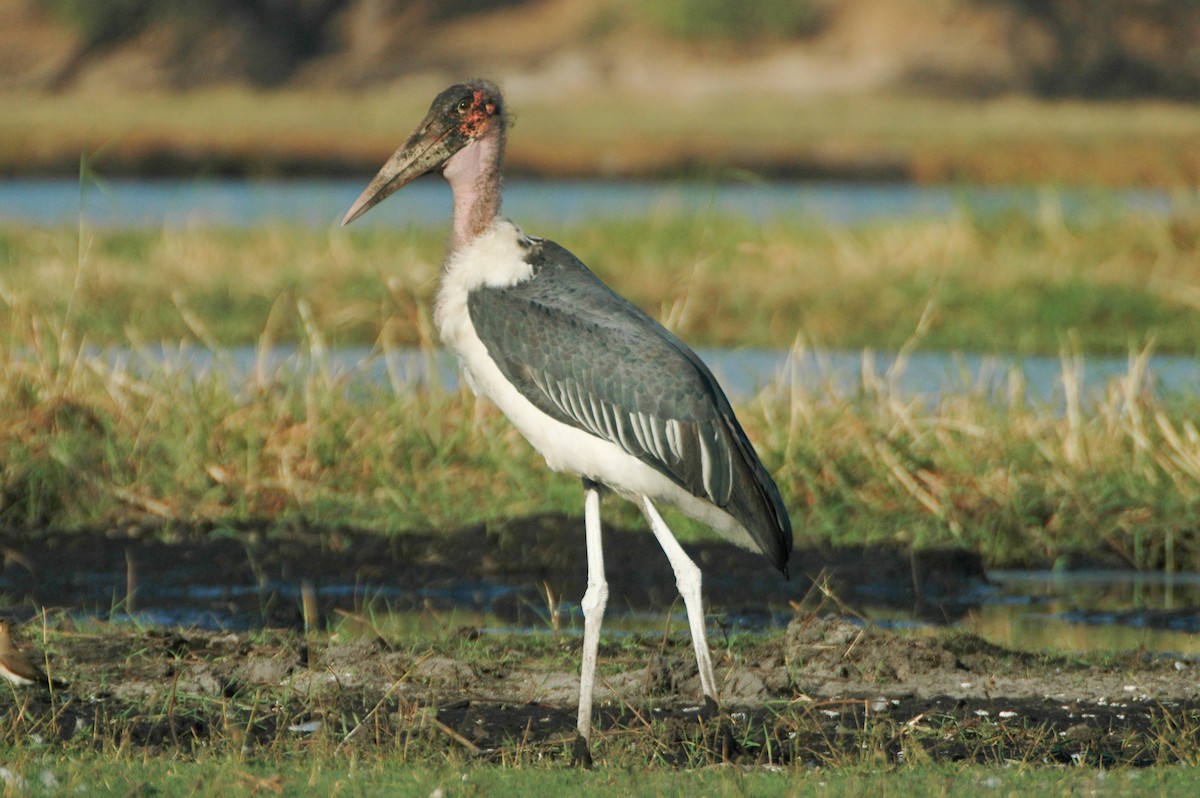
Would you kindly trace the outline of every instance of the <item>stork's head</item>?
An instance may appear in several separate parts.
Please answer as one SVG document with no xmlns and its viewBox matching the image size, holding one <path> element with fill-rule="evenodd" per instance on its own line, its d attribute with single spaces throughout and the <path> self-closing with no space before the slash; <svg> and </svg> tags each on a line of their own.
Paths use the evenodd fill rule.
<svg viewBox="0 0 1200 798">
<path fill-rule="evenodd" d="M 388 160 L 345 215 L 342 224 L 347 224 L 411 181 L 428 172 L 447 168 L 459 153 L 465 154 L 482 141 L 489 140 L 501 145 L 505 126 L 504 106 L 499 88 L 489 81 L 481 79 L 448 87 L 435 98 L 425 118 L 405 143 Z"/>
</svg>

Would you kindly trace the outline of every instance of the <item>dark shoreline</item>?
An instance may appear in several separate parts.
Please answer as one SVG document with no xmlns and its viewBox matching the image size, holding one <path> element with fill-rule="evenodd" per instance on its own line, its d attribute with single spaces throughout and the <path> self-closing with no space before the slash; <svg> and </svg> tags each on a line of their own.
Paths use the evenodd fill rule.
<svg viewBox="0 0 1200 798">
<path fill-rule="evenodd" d="M 733 160 L 684 158 L 665 158 L 654 164 L 615 168 L 584 162 L 568 167 L 552 167 L 515 157 L 505 162 L 506 177 L 528 179 L 590 179 L 644 181 L 671 179 L 797 181 L 859 183 L 923 183 L 913 165 L 900 158 L 868 158 L 857 161 L 835 162 L 819 158 L 798 157 L 756 160 L 752 163 Z M 87 168 L 106 177 L 152 179 L 206 178 L 263 179 L 359 178 L 373 174 L 388 155 L 315 157 L 284 152 L 235 153 L 168 147 L 136 154 L 108 153 L 87 161 Z M 81 167 L 81 153 L 58 152 L 33 159 L 7 160 L 0 156 L 0 178 L 51 178 L 78 177 Z"/>
</svg>

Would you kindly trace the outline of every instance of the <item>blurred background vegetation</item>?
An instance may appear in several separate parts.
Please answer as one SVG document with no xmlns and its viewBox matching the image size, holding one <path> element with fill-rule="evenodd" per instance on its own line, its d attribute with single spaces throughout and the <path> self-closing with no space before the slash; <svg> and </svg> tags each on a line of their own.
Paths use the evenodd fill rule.
<svg viewBox="0 0 1200 798">
<path fill-rule="evenodd" d="M 232 80 L 265 87 L 314 79 L 304 68 L 318 62 L 330 67 L 335 83 L 390 79 L 420 69 L 458 70 L 534 61 L 568 49 L 580 52 L 615 43 L 604 55 L 609 59 L 622 59 L 619 42 L 661 37 L 675 43 L 735 45 L 734 51 L 691 53 L 715 68 L 728 59 L 769 55 L 761 47 L 793 46 L 816 58 L 834 56 L 850 69 L 869 59 L 891 62 L 893 83 L 941 82 L 966 92 L 1025 91 L 1048 96 L 1102 97 L 1158 96 L 1194 100 L 1200 88 L 1200 3 L 1191 0 L 836 0 L 565 0 L 139 0 L 9 0 L 0 50 L 41 52 L 41 58 L 9 59 L 5 85 L 61 88 L 88 81 L 102 63 L 117 58 L 156 62 L 160 87 L 191 87 Z M 490 50 L 447 46 L 468 27 L 498 25 L 507 35 Z M 779 89 L 787 91 L 795 77 L 779 73 Z M 71 45 L 64 47 L 49 31 L 56 26 Z M 625 56 L 636 57 L 636 45 Z"/>
<path fill-rule="evenodd" d="M 0 122 L 0 174 L 65 174 L 75 169 L 80 151 L 104 154 L 97 164 L 107 174 L 357 174 L 394 147 L 399 117 L 420 111 L 432 93 L 452 81 L 483 74 L 501 81 L 514 107 L 532 118 L 511 152 L 513 171 L 558 176 L 661 176 L 695 168 L 738 168 L 781 177 L 1194 185 L 1200 178 L 1200 2 L 1188 0 L 455 0 L 10 0 L 0 6 L 0 95 L 8 111 Z M 829 118 L 838 124 L 811 136 L 809 128 Z M 921 146 L 911 146 L 910 130 L 920 130 Z M 943 164 L 939 148 L 961 156 Z M 647 154 L 675 152 L 665 163 Z M 584 131 L 565 129 L 578 119 Z"/>
</svg>

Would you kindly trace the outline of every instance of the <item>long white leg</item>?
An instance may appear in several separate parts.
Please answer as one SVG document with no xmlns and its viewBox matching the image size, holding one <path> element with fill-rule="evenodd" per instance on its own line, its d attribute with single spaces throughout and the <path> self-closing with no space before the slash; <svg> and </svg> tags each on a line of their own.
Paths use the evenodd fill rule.
<svg viewBox="0 0 1200 798">
<path fill-rule="evenodd" d="M 655 536 L 666 555 L 675 573 L 677 587 L 684 602 L 698 665 L 701 684 L 709 709 L 715 709 L 717 704 L 717 691 L 712 662 L 706 639 L 701 591 L 702 572 L 687 555 L 649 499 L 643 496 L 641 500 L 641 508 Z"/>
<path fill-rule="evenodd" d="M 581 603 L 584 616 L 584 633 L 577 729 L 586 746 L 590 746 L 593 693 L 600 631 L 608 596 L 608 587 L 604 572 L 600 517 L 600 497 L 599 486 L 585 479 L 585 528 L 587 559 L 587 587 Z"/>
</svg>

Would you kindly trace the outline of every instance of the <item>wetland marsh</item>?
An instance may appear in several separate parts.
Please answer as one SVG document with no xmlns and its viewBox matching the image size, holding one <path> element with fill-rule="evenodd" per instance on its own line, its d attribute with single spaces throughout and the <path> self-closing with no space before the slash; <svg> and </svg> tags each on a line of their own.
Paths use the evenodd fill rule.
<svg viewBox="0 0 1200 798">
<path fill-rule="evenodd" d="M 348 233 L 276 223 L 264 227 L 98 228 L 84 223 L 71 229 L 7 225 L 0 233 L 0 510 L 8 596 L 17 615 L 45 619 L 23 630 L 72 689 L 60 696 L 17 693 L 0 729 L 20 778 L 70 778 L 88 758 L 162 762 L 158 778 L 193 778 L 186 762 L 210 762 L 213 782 L 286 792 L 344 777 L 350 759 L 384 783 L 397 778 L 385 763 L 417 769 L 410 792 L 459 767 L 494 785 L 482 761 L 539 770 L 566 755 L 578 637 L 546 620 L 537 634 L 505 632 L 431 604 L 425 626 L 397 629 L 393 598 L 365 590 L 343 606 L 305 605 L 302 573 L 249 552 L 307 550 L 298 562 L 334 562 L 338 551 L 380 552 L 346 567 L 348 582 L 398 581 L 467 560 L 503 570 L 496 546 L 523 540 L 547 518 L 555 541 L 579 524 L 577 481 L 550 473 L 497 412 L 456 387 L 408 384 L 395 373 L 366 381 L 329 365 L 338 346 L 366 346 L 382 362 L 405 346 L 434 357 L 428 307 L 445 232 L 419 226 Z M 1121 212 L 1096 222 L 1048 214 L 966 214 L 835 226 L 807 222 L 665 215 L 536 229 L 566 242 L 610 282 L 698 346 L 826 346 L 892 353 L 890 364 L 842 384 L 791 373 L 738 400 L 738 413 L 778 481 L 797 528 L 798 548 L 818 551 L 850 546 L 964 551 L 985 569 L 1096 566 L 1185 572 L 1200 568 L 1197 516 L 1200 463 L 1197 396 L 1158 385 L 1150 355 L 1195 356 L 1198 229 L 1191 214 Z M 924 763 L 926 778 L 974 783 L 994 777 L 971 767 L 1007 763 L 1047 784 L 1071 778 L 1044 765 L 1195 765 L 1200 721 L 1194 658 L 1152 651 L 1078 655 L 1008 651 L 968 634 L 889 631 L 822 618 L 857 611 L 849 590 L 817 577 L 773 601 L 786 626 L 769 633 L 722 632 L 718 667 L 732 715 L 720 723 L 686 712 L 691 688 L 686 637 L 669 623 L 670 590 L 648 600 L 665 631 L 636 630 L 606 639 L 601 658 L 610 690 L 599 724 L 603 774 L 732 762 L 748 768 L 745 778 L 790 795 L 801 782 L 770 783 L 776 766 L 803 782 L 818 772 L 845 786 L 868 770 Z M 269 629 L 231 632 L 149 628 L 118 620 L 137 588 L 137 546 L 161 546 L 167 558 L 206 557 L 224 541 L 247 557 Z M 968 380 L 931 398 L 902 388 L 899 376 L 915 352 L 961 352 L 1059 358 L 1049 396 L 1031 396 L 1018 369 L 985 388 Z M 104 538 L 131 579 L 88 619 L 37 600 L 38 575 L 71 549 Z M 237 381 L 166 358 L 133 364 L 101 353 L 147 347 L 258 350 Z M 545 561 L 545 602 L 571 602 L 571 562 Z M 1125 353 L 1127 367 L 1096 385 L 1082 379 L 1089 356 Z M 611 535 L 639 536 L 634 513 L 613 500 L 605 511 Z M 414 544 L 467 531 L 479 538 L 448 553 Z M 284 368 L 267 354 L 289 345 L 304 365 Z M 674 518 L 692 547 L 711 546 L 700 529 Z M 1151 768 L 1153 782 L 1171 791 L 1172 768 Z M 297 756 L 312 764 L 307 776 L 283 774 Z M 108 779 L 129 785 L 133 767 Z"/>
</svg>

